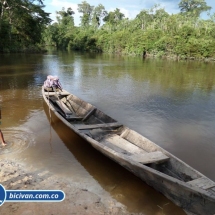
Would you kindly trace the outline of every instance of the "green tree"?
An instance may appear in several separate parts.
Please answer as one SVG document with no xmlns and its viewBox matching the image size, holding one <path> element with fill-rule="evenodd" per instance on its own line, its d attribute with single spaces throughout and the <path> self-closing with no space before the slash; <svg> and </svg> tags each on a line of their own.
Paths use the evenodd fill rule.
<svg viewBox="0 0 215 215">
<path fill-rule="evenodd" d="M 0 31 L 1 37 L 0 46 L 0 50 L 4 50 L 5 48 L 8 50 L 24 49 L 28 46 L 37 44 L 41 41 L 43 28 L 46 24 L 50 23 L 51 19 L 49 17 L 49 13 L 47 13 L 43 10 L 44 6 L 41 0 L 38 0 L 38 4 L 34 4 L 34 1 L 28 0 L 24 1 L 20 0 L 0 0 Z M 7 33 L 2 35 L 2 32 Z"/>
<path fill-rule="evenodd" d="M 143 29 L 142 30 L 146 28 L 149 23 L 153 20 L 153 18 L 151 14 L 150 15 L 148 10 L 143 10 L 138 14 L 137 14 L 136 18 L 137 22 L 138 20 L 139 28 Z"/>
<path fill-rule="evenodd" d="M 179 2 L 179 7 L 182 13 L 189 13 L 198 17 L 199 17 L 199 16 L 202 12 L 207 11 L 211 9 L 211 7 L 207 5 L 208 4 L 204 1 L 206 0 L 181 0 L 180 4 Z"/>
<path fill-rule="evenodd" d="M 50 34 L 50 36 L 57 47 L 61 47 L 66 48 L 68 45 L 70 41 L 73 36 L 75 30 L 74 23 L 74 19 L 73 15 L 75 14 L 73 10 L 69 7 L 66 11 L 65 8 L 63 8 L 61 9 L 63 10 L 55 12 L 57 13 L 57 23 L 55 23 L 49 28 L 47 28 L 47 34 Z"/>
<path fill-rule="evenodd" d="M 120 9 L 116 8 L 114 11 L 110 11 L 103 19 L 103 20 L 106 24 L 106 28 L 107 26 L 109 30 L 112 31 L 112 30 L 116 30 L 118 25 L 120 22 L 121 21 L 122 21 L 125 16 L 124 14 L 120 12 Z"/>
<path fill-rule="evenodd" d="M 74 26 L 74 19 L 73 15 L 76 13 L 72 10 L 73 9 L 69 7 L 65 12 L 65 8 L 61 8 L 63 9 L 60 11 L 55 12 L 57 13 L 57 17 L 56 17 L 59 24 L 66 25 L 70 25 Z"/>
<path fill-rule="evenodd" d="M 120 9 L 116 8 L 112 13 L 112 11 L 108 13 L 108 15 L 104 17 L 103 21 L 108 22 L 114 25 L 115 24 L 124 18 L 125 16 L 124 14 L 120 12 Z"/>
<path fill-rule="evenodd" d="M 81 26 L 85 26 L 83 27 L 89 26 L 91 19 L 92 12 L 94 8 L 94 6 L 92 6 L 85 1 L 84 1 L 80 4 L 78 4 L 78 12 L 84 14 L 80 17 L 81 19 Z"/>
<path fill-rule="evenodd" d="M 107 11 L 106 11 L 104 6 L 101 4 L 98 5 L 98 6 L 94 8 L 92 15 L 92 25 L 96 28 L 98 28 L 101 24 L 102 19 L 106 16 L 107 16 Z"/>
</svg>

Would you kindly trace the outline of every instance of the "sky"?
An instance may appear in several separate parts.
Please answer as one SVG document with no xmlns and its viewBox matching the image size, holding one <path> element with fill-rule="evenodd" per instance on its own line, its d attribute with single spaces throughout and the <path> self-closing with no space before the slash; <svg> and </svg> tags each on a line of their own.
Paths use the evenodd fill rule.
<svg viewBox="0 0 215 215">
<path fill-rule="evenodd" d="M 155 4 L 159 4 L 163 9 L 170 14 L 174 14 L 179 12 L 178 3 L 179 5 L 180 0 L 107 0 L 103 1 L 99 0 L 86 0 L 86 2 L 90 4 L 92 6 L 97 6 L 100 4 L 102 4 L 108 12 L 113 11 L 117 8 L 119 8 L 122 13 L 128 18 L 131 19 L 135 18 L 138 13 L 142 10 L 144 9 L 148 9 L 152 8 Z M 80 18 L 81 14 L 77 11 L 78 4 L 82 3 L 82 1 L 72 0 L 44 0 L 43 2 L 45 6 L 44 10 L 47 12 L 51 13 L 50 18 L 55 21 L 56 19 L 56 11 L 60 11 L 63 7 L 66 9 L 70 6 L 75 13 L 74 16 L 75 25 L 78 26 L 80 23 Z M 215 0 L 206 0 L 207 5 L 212 7 L 211 14 L 215 13 Z M 202 18 L 207 18 L 207 17 L 206 13 L 202 13 Z"/>
</svg>

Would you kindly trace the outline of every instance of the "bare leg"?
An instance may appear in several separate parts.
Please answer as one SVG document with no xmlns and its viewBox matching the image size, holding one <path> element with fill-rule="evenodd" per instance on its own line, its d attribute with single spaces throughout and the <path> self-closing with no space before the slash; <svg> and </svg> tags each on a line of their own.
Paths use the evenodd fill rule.
<svg viewBox="0 0 215 215">
<path fill-rule="evenodd" d="M 0 140 L 3 146 L 7 145 L 6 144 L 5 140 L 4 139 L 3 134 L 0 129 Z"/>
</svg>

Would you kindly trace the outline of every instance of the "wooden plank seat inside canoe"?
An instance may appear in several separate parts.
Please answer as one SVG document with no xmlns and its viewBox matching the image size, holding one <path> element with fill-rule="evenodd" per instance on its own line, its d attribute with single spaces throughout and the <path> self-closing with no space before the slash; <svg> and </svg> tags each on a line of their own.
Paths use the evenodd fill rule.
<svg viewBox="0 0 215 215">
<path fill-rule="evenodd" d="M 206 190 L 208 191 L 213 195 L 215 196 L 215 187 L 212 187 Z"/>
<path fill-rule="evenodd" d="M 74 126 L 79 130 L 84 130 L 93 129 L 102 128 L 106 128 L 119 127 L 123 125 L 117 122 L 113 123 L 109 123 L 93 124 L 88 125 L 84 124 L 78 124 Z"/>
<path fill-rule="evenodd" d="M 83 121 L 87 121 L 85 120 L 89 119 L 90 116 L 94 114 L 93 113 L 97 110 L 96 109 L 94 106 L 84 117 L 82 120 Z"/>
<path fill-rule="evenodd" d="M 169 157 L 164 154 L 160 151 L 156 151 L 152 152 L 149 152 L 145 154 L 134 154 L 129 157 L 133 160 L 133 161 L 138 162 L 142 164 L 159 163 L 162 163 L 170 159 L 169 158 Z"/>
<path fill-rule="evenodd" d="M 131 155 L 131 153 L 126 150 L 122 149 L 122 148 L 115 145 L 111 143 L 105 139 L 104 139 L 101 141 L 104 146 L 113 150 L 116 152 L 117 152 L 121 154 L 127 155 Z"/>
<path fill-rule="evenodd" d="M 126 140 L 120 136 L 118 135 L 111 135 L 104 140 L 126 151 L 130 154 L 129 158 L 134 161 L 140 163 L 144 164 L 155 163 L 159 163 L 167 161 L 170 158 L 166 156 L 166 155 L 159 151 L 152 152 L 148 152 L 139 147 L 132 143 Z"/>
<path fill-rule="evenodd" d="M 64 91 L 58 92 L 45 92 L 45 94 L 44 92 L 45 96 L 50 96 L 59 95 L 57 96 L 61 95 L 65 95 L 63 96 L 70 95 L 70 93 L 66 91 L 62 90 Z"/>
<path fill-rule="evenodd" d="M 215 182 L 214 182 L 208 178 L 204 177 L 199 177 L 201 178 L 198 178 L 188 182 L 187 183 L 193 186 L 195 186 L 205 190 L 215 187 Z"/>
<path fill-rule="evenodd" d="M 80 117 L 75 115 L 74 114 L 61 100 L 56 100 L 55 102 L 58 106 L 63 112 L 66 118 L 66 119 L 71 120 L 82 120 L 83 118 L 84 117 Z"/>
<path fill-rule="evenodd" d="M 104 139 L 107 141 L 112 144 L 125 150 L 131 153 L 132 154 L 143 154 L 147 153 L 146 151 L 137 146 L 126 140 L 118 135 L 112 135 Z"/>
</svg>

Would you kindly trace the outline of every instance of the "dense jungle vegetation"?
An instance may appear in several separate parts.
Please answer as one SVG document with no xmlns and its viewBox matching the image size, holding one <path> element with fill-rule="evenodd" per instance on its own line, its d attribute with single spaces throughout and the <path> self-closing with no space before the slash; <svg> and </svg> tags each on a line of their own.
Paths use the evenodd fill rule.
<svg viewBox="0 0 215 215">
<path fill-rule="evenodd" d="M 215 15 L 210 15 L 206 21 L 200 18 L 200 13 L 210 11 L 211 7 L 208 6 L 204 0 L 182 0 L 179 4 L 180 13 L 171 15 L 158 5 L 148 10 L 144 9 L 139 12 L 135 19 L 130 20 L 117 8 L 113 11 L 107 12 L 102 4 L 94 7 L 85 1 L 78 5 L 78 10 L 81 15 L 81 22 L 79 27 L 74 26 L 74 11 L 70 8 L 61 10 L 57 12 L 57 22 L 49 25 L 44 33 L 44 42 L 49 45 L 52 44 L 58 47 L 78 50 L 102 52 L 141 55 L 145 53 L 149 55 L 163 56 L 185 58 L 215 58 Z"/>
<path fill-rule="evenodd" d="M 148 10 L 144 9 L 140 11 L 134 19 L 129 19 L 117 8 L 113 11 L 107 12 L 103 5 L 93 6 L 84 1 L 78 5 L 78 11 L 81 15 L 81 22 L 79 26 L 75 26 L 74 21 L 74 12 L 72 8 L 63 9 L 57 12 L 56 23 L 50 23 L 49 14 L 43 11 L 43 3 L 39 0 L 37 5 L 28 0 L 0 0 L 0 50 L 7 50 L 12 51 L 22 49 L 28 47 L 34 47 L 40 45 L 53 45 L 59 48 L 87 51 L 116 53 L 123 54 L 141 55 L 145 54 L 155 56 L 164 56 L 180 58 L 196 58 L 200 59 L 205 58 L 215 58 L 215 14 L 210 14 L 211 7 L 206 4 L 205 0 L 181 0 L 178 6 L 181 12 L 177 14 L 168 14 L 164 9 L 157 5 Z M 208 12 L 208 20 L 200 18 L 201 12 Z"/>
<path fill-rule="evenodd" d="M 47 13 L 43 10 L 44 6 L 42 0 L 33 1 L 31 0 L 0 0 L 0 52 L 6 52 L 33 51 L 37 51 L 41 50 L 40 45 L 42 38 L 42 33 L 46 27 L 51 21 L 49 17 L 49 13 Z"/>
</svg>

